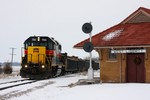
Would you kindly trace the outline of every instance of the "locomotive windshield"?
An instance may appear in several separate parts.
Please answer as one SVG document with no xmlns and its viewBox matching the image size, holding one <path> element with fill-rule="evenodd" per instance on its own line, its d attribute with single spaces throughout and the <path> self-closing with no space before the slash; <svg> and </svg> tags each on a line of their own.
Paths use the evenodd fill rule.
<svg viewBox="0 0 150 100">
<path fill-rule="evenodd" d="M 47 47 L 47 42 L 43 43 L 45 42 L 29 42 L 25 43 L 25 48 L 27 48 L 29 46 L 42 46 Z"/>
<path fill-rule="evenodd" d="M 52 41 L 48 40 L 48 38 L 32 37 L 31 37 L 25 41 L 24 46 L 25 44 L 25 48 L 26 50 L 28 46 L 43 46 L 47 48 L 45 49 L 53 50 L 54 48 L 54 43 Z"/>
</svg>

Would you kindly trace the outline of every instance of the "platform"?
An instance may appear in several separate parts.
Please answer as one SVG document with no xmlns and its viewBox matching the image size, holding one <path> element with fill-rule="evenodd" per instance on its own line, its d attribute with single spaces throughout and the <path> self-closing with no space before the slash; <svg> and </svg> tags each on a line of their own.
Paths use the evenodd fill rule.
<svg viewBox="0 0 150 100">
<path fill-rule="evenodd" d="M 96 84 L 100 83 L 100 77 L 95 77 L 92 79 L 79 79 L 77 83 L 77 85 L 85 85 L 92 84 Z"/>
</svg>

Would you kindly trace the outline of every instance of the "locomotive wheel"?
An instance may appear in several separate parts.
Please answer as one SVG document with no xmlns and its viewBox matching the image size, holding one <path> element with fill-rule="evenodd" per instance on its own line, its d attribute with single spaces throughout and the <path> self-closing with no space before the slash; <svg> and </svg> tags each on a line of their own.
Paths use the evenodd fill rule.
<svg viewBox="0 0 150 100">
<path fill-rule="evenodd" d="M 57 73 L 58 69 L 58 66 L 56 66 L 52 68 L 52 77 L 55 77 Z"/>
<path fill-rule="evenodd" d="M 62 66 L 58 66 L 57 69 L 56 76 L 55 74 L 56 77 L 61 75 L 62 71 Z"/>
<path fill-rule="evenodd" d="M 65 67 L 62 67 L 62 71 L 61 71 L 60 75 L 65 75 Z"/>
</svg>

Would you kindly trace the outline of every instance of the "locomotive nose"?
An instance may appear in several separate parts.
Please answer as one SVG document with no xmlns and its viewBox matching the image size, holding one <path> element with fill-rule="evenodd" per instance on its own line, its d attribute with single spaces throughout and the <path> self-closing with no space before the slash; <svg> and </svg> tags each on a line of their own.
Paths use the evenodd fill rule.
<svg viewBox="0 0 150 100">
<path fill-rule="evenodd" d="M 46 48 L 44 47 L 39 46 L 35 46 L 33 47 L 29 46 L 28 49 L 28 56 L 27 54 L 28 58 L 28 64 L 29 62 L 34 63 L 40 63 L 45 64 Z"/>
</svg>

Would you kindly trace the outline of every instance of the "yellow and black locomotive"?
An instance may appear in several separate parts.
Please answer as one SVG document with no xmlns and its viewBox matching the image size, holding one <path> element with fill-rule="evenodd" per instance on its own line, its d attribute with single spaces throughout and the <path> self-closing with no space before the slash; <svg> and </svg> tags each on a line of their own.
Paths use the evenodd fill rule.
<svg viewBox="0 0 150 100">
<path fill-rule="evenodd" d="M 58 74 L 62 74 L 63 73 L 64 65 L 65 61 L 63 60 L 64 58 L 63 54 L 61 54 L 61 46 L 54 38 L 50 38 L 45 36 L 32 36 L 25 40 L 24 45 L 24 56 L 22 56 L 22 61 L 21 65 L 22 67 L 20 71 L 20 73 L 21 77 L 33 79 L 41 79 L 45 78 L 52 77 Z"/>
</svg>

